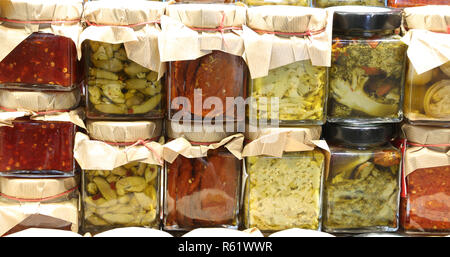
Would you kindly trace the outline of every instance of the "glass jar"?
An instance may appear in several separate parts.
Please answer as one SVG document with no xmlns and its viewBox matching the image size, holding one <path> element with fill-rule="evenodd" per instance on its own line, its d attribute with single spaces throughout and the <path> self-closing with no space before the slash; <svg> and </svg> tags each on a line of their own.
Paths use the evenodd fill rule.
<svg viewBox="0 0 450 257">
<path fill-rule="evenodd" d="M 450 122 L 450 61 L 438 67 L 420 74 L 417 74 L 412 65 L 409 61 L 405 87 L 405 94 L 404 107 L 405 117 L 413 124 L 430 124 L 441 125 Z"/>
<path fill-rule="evenodd" d="M 324 231 L 334 233 L 366 233 L 398 230 L 399 201 L 400 193 L 400 169 L 401 156 L 400 151 L 392 146 L 388 141 L 393 138 L 393 128 L 392 124 L 360 127 L 333 124 L 326 127 L 325 138 L 330 146 L 331 155 L 329 172 L 325 180 L 324 196 L 323 225 Z"/>
<path fill-rule="evenodd" d="M 91 119 L 140 119 L 145 118 L 152 119 L 156 119 L 164 117 L 164 103 L 165 97 L 163 85 L 163 81 L 159 79 L 157 72 L 152 71 L 128 59 L 124 46 L 124 44 L 111 44 L 97 41 L 87 40 L 88 41 L 85 45 L 85 54 L 87 62 L 86 67 L 87 80 L 86 101 L 86 116 Z"/>
<path fill-rule="evenodd" d="M 57 229 L 78 232 L 79 226 L 79 195 L 78 186 L 79 176 L 54 179 L 35 179 L 13 178 L 0 177 L 0 217 L 2 217 L 2 226 L 0 226 L 0 236 L 5 236 L 11 234 L 30 228 L 36 228 Z"/>
<path fill-rule="evenodd" d="M 0 87 L 7 88 L 21 89 L 52 90 L 68 91 L 78 86 L 81 80 L 80 71 L 80 65 L 77 59 L 77 54 L 76 47 L 72 39 L 51 34 L 35 32 L 30 35 L 10 52 L 0 63 Z"/>
<path fill-rule="evenodd" d="M 240 184 L 242 162 L 227 150 L 223 147 L 213 150 L 209 150 L 207 157 L 195 158 L 187 158 L 180 155 L 170 164 L 166 164 L 164 214 L 164 229 L 184 231 L 197 228 L 210 227 L 238 228 L 239 222 L 238 218 L 239 210 Z"/>
<path fill-rule="evenodd" d="M 272 5 L 283 5 L 302 6 L 309 7 L 311 4 L 311 0 L 265 0 L 244 0 L 245 4 L 249 6 L 253 6 Z"/>
<path fill-rule="evenodd" d="M 84 170 L 82 183 L 83 219 L 82 225 L 84 231 L 96 233 L 115 228 L 136 226 L 141 227 L 159 228 L 160 220 L 159 216 L 160 210 L 160 166 L 138 162 L 133 162 L 116 168 L 112 170 Z"/>
<path fill-rule="evenodd" d="M 299 228 L 316 230 L 320 230 L 321 216 L 322 181 L 325 164 L 325 155 L 318 149 L 312 151 L 284 153 L 282 158 L 278 158 L 267 156 L 256 156 L 246 157 L 246 171 L 248 175 L 246 182 L 244 201 L 244 226 L 247 228 L 255 227 L 264 232 L 268 233 L 291 228 Z"/>
<path fill-rule="evenodd" d="M 408 7 L 420 6 L 429 5 L 448 5 L 450 4 L 448 0 L 387 0 L 388 4 L 388 6 L 399 8 Z"/>
<path fill-rule="evenodd" d="M 350 5 L 371 6 L 385 6 L 385 0 L 313 0 L 313 6 L 316 7 L 321 8 L 325 8 L 333 6 Z"/>
<path fill-rule="evenodd" d="M 217 120 L 233 121 L 245 118 L 235 114 L 239 113 L 233 101 L 239 97 L 245 99 L 245 87 L 247 79 L 247 70 L 246 65 L 242 57 L 230 54 L 220 51 L 213 51 L 211 53 L 194 60 L 170 62 L 168 66 L 169 70 L 169 77 L 168 81 L 169 95 L 168 103 L 169 115 L 169 119 L 181 117 L 177 115 L 187 116 L 190 120 L 207 118 L 213 118 Z M 213 104 L 215 109 L 211 108 Z"/>
<path fill-rule="evenodd" d="M 406 198 L 402 197 L 401 220 L 403 229 L 408 233 L 423 233 L 446 234 L 450 233 L 450 205 L 448 202 L 450 195 L 450 166 L 435 167 L 418 169 L 414 171 L 406 177 Z"/>
<path fill-rule="evenodd" d="M 310 60 L 296 62 L 274 69 L 270 70 L 267 76 L 260 78 L 252 79 L 250 82 L 249 94 L 255 100 L 250 104 L 249 115 L 250 120 L 258 120 L 263 119 L 268 121 L 273 120 L 278 120 L 281 125 L 321 125 L 325 122 L 328 81 L 327 67 L 313 66 Z M 278 102 L 278 111 L 274 110 L 272 99 Z"/>
<path fill-rule="evenodd" d="M 62 175 L 73 176 L 75 168 L 75 163 L 73 155 L 74 141 L 77 126 L 70 122 L 29 120 L 28 118 L 21 118 L 13 121 L 13 127 L 4 126 L 0 127 L 0 174 L 13 176 L 28 175 L 54 175 L 58 176 Z"/>
<path fill-rule="evenodd" d="M 335 11 L 333 26 L 334 35 L 332 49 L 332 61 L 329 75 L 330 90 L 328 104 L 328 115 L 327 120 L 331 122 L 370 123 L 399 122 L 403 119 L 403 89 L 406 49 L 407 45 L 400 41 L 400 36 L 393 32 L 401 26 L 401 14 L 400 10 L 379 7 L 344 6 L 331 8 Z"/>
</svg>

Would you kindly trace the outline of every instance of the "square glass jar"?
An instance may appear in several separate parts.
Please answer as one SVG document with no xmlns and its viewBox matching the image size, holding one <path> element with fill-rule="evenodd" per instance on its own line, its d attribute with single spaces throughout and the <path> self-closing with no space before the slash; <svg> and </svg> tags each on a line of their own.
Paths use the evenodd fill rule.
<svg viewBox="0 0 450 257">
<path fill-rule="evenodd" d="M 276 0 L 244 0 L 245 4 L 249 6 L 253 6 L 272 5 L 283 5 L 302 6 L 307 7 L 311 6 L 311 0 L 280 0 L 282 1 Z"/>
<path fill-rule="evenodd" d="M 439 167 L 434 167 L 418 169 L 406 176 L 406 197 L 402 197 L 401 206 L 401 224 L 404 231 L 409 234 L 450 234 L 450 205 L 448 201 L 450 194 L 450 166 L 441 166 Z"/>
<path fill-rule="evenodd" d="M 140 162 L 134 162 L 118 167 L 112 170 L 83 170 L 82 185 L 82 193 L 83 215 L 82 221 L 83 231 L 94 233 L 102 232 L 110 229 L 124 227 L 148 227 L 158 229 L 160 224 L 160 177 L 161 169 L 159 166 Z"/>
<path fill-rule="evenodd" d="M 40 176 L 73 176 L 75 169 L 75 161 L 73 153 L 75 134 L 77 130 L 76 125 L 70 122 L 29 120 L 28 118 L 21 118 L 13 121 L 13 127 L 3 126 L 0 127 L 0 174 L 4 176 L 27 176 L 31 175 Z"/>
<path fill-rule="evenodd" d="M 392 232 L 398 230 L 400 187 L 400 169 L 401 155 L 399 150 L 389 145 L 372 147 L 364 149 L 359 149 L 333 145 L 329 147 L 331 151 L 330 168 L 325 180 L 324 191 L 323 222 L 323 230 L 332 233 L 359 233 L 382 232 Z"/>
<path fill-rule="evenodd" d="M 395 35 L 363 37 L 337 36 L 333 39 L 332 52 L 332 61 L 330 71 L 330 88 L 328 104 L 328 122 L 361 123 L 375 123 L 398 122 L 403 119 L 403 100 L 406 45 L 400 41 L 401 36 Z"/>
<path fill-rule="evenodd" d="M 247 75 L 247 67 L 242 57 L 219 51 L 212 51 L 212 53 L 193 60 L 168 62 L 168 74 L 168 118 L 172 120 L 186 117 L 189 120 L 201 120 L 206 118 L 213 119 L 217 121 L 237 121 L 245 119 L 245 106 L 235 106 L 235 99 L 245 100 L 246 95 Z"/>
<path fill-rule="evenodd" d="M 348 5 L 352 5 L 373 6 L 384 6 L 386 5 L 385 0 L 313 0 L 313 6 L 319 8 L 325 8 L 333 6 Z"/>
<path fill-rule="evenodd" d="M 412 65 L 409 61 L 405 86 L 404 109 L 405 116 L 411 124 L 415 124 L 447 126 L 450 121 L 450 61 L 438 67 L 420 74 L 417 74 Z"/>
<path fill-rule="evenodd" d="M 205 227 L 219 227 L 237 229 L 239 226 L 239 211 L 241 183 L 241 175 L 242 161 L 238 159 L 232 154 L 222 147 L 217 149 L 208 151 L 208 156 L 199 158 L 187 158 L 183 156 L 178 156 L 173 163 L 166 165 L 164 208 L 164 229 L 171 231 L 185 231 Z"/>
<path fill-rule="evenodd" d="M 299 228 L 316 230 L 320 230 L 321 224 L 321 210 L 323 175 L 325 167 L 325 156 L 322 151 L 317 149 L 312 151 L 284 153 L 282 158 L 278 158 L 267 156 L 260 156 L 246 157 L 246 171 L 247 175 L 246 182 L 243 207 L 243 216 L 245 229 L 255 227 L 264 232 L 270 233 L 291 228 Z"/>
<path fill-rule="evenodd" d="M 0 63 L 0 87 L 16 89 L 48 90 L 69 91 L 79 86 L 81 79 L 81 66 L 77 59 L 77 52 L 76 47 L 72 39 L 61 36 L 45 33 L 35 32 L 30 35 L 10 52 Z"/>
<path fill-rule="evenodd" d="M 267 76 L 250 80 L 249 87 L 249 96 L 253 98 L 249 105 L 248 115 L 250 122 L 263 120 L 269 122 L 276 120 L 282 125 L 288 126 L 299 125 L 323 125 L 326 119 L 326 106 L 328 87 L 328 71 L 326 67 L 313 66 L 310 60 L 305 60 L 286 65 L 269 71 Z"/>
<path fill-rule="evenodd" d="M 97 41 L 87 40 L 84 47 L 86 62 L 86 116 L 91 119 L 111 119 L 118 120 L 141 119 L 159 119 L 164 117 L 165 104 L 164 79 L 158 79 L 158 74 L 128 59 L 124 46 L 124 44 L 111 44 Z"/>
</svg>

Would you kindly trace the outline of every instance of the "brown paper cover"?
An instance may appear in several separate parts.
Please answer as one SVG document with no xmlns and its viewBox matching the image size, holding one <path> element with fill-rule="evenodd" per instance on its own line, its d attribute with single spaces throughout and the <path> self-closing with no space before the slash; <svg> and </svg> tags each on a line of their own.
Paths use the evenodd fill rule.
<svg viewBox="0 0 450 257">
<path fill-rule="evenodd" d="M 247 20 L 247 26 L 244 26 L 243 33 L 245 48 L 245 59 L 249 67 L 251 77 L 255 78 L 267 76 L 269 70 L 290 64 L 299 61 L 311 59 L 312 64 L 318 66 L 331 66 L 332 25 L 333 11 L 324 9 L 292 6 L 261 6 L 248 9 Z M 297 35 L 285 35 L 266 33 L 262 31 L 272 32 L 297 33 Z M 311 32 L 311 35 L 303 35 L 309 32 Z"/>
<path fill-rule="evenodd" d="M 160 143 L 153 141 L 145 143 L 146 147 L 142 144 L 122 146 L 112 145 L 102 141 L 92 140 L 86 135 L 80 132 L 78 132 L 75 137 L 74 156 L 80 166 L 84 170 L 110 170 L 135 161 L 151 164 L 162 165 L 162 155 L 163 149 Z"/>
<path fill-rule="evenodd" d="M 139 140 L 144 140 L 153 139 L 156 137 L 160 138 L 162 131 L 162 120 L 148 121 L 97 121 L 87 120 L 87 130 L 89 135 L 91 139 L 109 142 L 135 142 Z"/>
<path fill-rule="evenodd" d="M 402 39 L 402 41 L 409 45 L 407 52 L 408 57 L 417 73 L 420 74 L 444 64 L 450 60 L 450 6 L 425 6 L 421 7 L 404 8 L 405 25 L 409 30 Z"/>
<path fill-rule="evenodd" d="M 174 139 L 182 137 L 189 141 L 193 142 L 208 143 L 213 143 L 218 142 L 227 137 L 237 133 L 237 123 L 233 122 L 225 123 L 220 123 L 215 125 L 211 124 L 205 124 L 201 122 L 192 122 L 183 124 L 173 121 L 166 120 L 166 133 L 169 138 Z"/>
<path fill-rule="evenodd" d="M 85 3 L 84 8 L 83 19 L 93 25 L 89 26 L 82 32 L 78 46 L 80 49 L 82 44 L 86 39 L 114 44 L 123 43 L 129 59 L 145 67 L 158 73 L 161 78 L 165 71 L 165 65 L 161 63 L 159 55 L 158 42 L 158 38 L 161 30 L 158 23 L 165 11 L 167 3 L 151 1 L 115 1 L 97 1 Z"/>
<path fill-rule="evenodd" d="M 408 145 L 404 157 L 405 176 L 406 176 L 418 169 L 450 165 L 450 128 L 441 128 L 425 126 L 413 126 L 409 124 L 402 125 L 403 132 L 408 141 L 416 144 L 425 145 L 433 145 L 448 144 L 448 146 L 428 146 L 430 147 Z"/>
<path fill-rule="evenodd" d="M 161 18 L 161 23 L 162 33 L 158 40 L 161 58 L 165 62 L 170 61 L 193 60 L 208 54 L 213 50 L 218 50 L 238 56 L 242 56 L 244 52 L 244 44 L 241 36 L 242 32 L 241 27 L 245 24 L 246 16 L 246 7 L 230 4 L 173 4 L 167 6 L 166 15 Z M 221 31 L 219 27 L 229 28 Z M 194 30 L 193 28 L 203 29 L 201 30 Z"/>
<path fill-rule="evenodd" d="M 9 111 L 11 112 L 0 111 L 0 126 L 13 126 L 13 121 L 18 118 L 23 117 L 30 117 L 31 120 L 49 121 L 53 121 L 70 122 L 82 128 L 85 128 L 84 121 L 83 122 L 85 115 L 84 110 L 81 106 L 79 108 L 72 110 L 60 112 L 48 113 L 43 113 L 37 112 L 30 110 L 21 109 L 17 111 Z"/>
<path fill-rule="evenodd" d="M 49 202 L 34 202 L 24 201 L 20 202 L 0 197 L 0 217 L 2 221 L 0 224 L 0 235 L 2 235 L 32 215 L 43 215 L 63 220 L 72 223 L 71 230 L 77 233 L 78 229 L 79 197 L 73 198 L 69 200 Z M 56 179 L 36 179 L 0 178 L 0 192 L 5 195 L 18 198 L 33 199 L 39 199 L 54 196 L 65 192 L 77 186 L 77 181 L 73 176 L 72 178 Z M 78 191 L 76 191 L 78 196 Z"/>
<path fill-rule="evenodd" d="M 41 25 L 36 23 L 30 24 L 20 24 L 8 22 L 0 22 L 0 48 L 0 61 L 4 59 L 11 51 L 30 35 L 35 32 L 48 33 L 69 38 L 77 45 L 82 28 L 80 20 L 83 9 L 82 0 L 67 0 L 63 1 L 57 0 L 36 0 L 32 1 L 20 0 L 2 0 L 0 3 L 0 17 L 11 20 L 28 21 L 75 21 L 68 23 L 53 23 L 49 25 Z M 78 50 L 78 57 L 81 58 L 81 52 Z"/>
<path fill-rule="evenodd" d="M 176 159 L 179 154 L 187 158 L 198 158 L 207 156 L 208 151 L 211 150 L 216 149 L 220 147 L 224 147 L 239 159 L 242 159 L 242 150 L 244 139 L 244 134 L 235 134 L 230 136 L 223 139 L 219 142 L 203 145 L 194 145 L 183 137 L 177 138 L 167 143 L 163 146 L 163 157 L 166 162 L 172 163 Z"/>
<path fill-rule="evenodd" d="M 284 151 L 285 152 L 310 151 L 317 147 L 321 148 L 329 152 L 328 146 L 326 142 L 320 139 L 321 130 L 321 126 L 310 126 L 312 127 L 288 128 L 261 128 L 249 127 L 248 131 L 253 131 L 246 133 L 246 137 L 251 141 L 245 145 L 241 156 L 253 156 L 266 155 L 278 157 L 282 157 Z"/>
</svg>

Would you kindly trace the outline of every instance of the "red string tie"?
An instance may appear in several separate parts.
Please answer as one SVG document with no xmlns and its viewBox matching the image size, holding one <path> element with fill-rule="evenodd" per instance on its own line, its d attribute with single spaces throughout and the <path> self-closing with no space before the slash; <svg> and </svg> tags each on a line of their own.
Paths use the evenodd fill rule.
<svg viewBox="0 0 450 257">
<path fill-rule="evenodd" d="M 25 198 L 19 198 L 0 193 L 0 197 L 1 196 L 8 199 L 17 201 L 22 202 L 37 202 L 46 201 L 59 198 L 60 197 L 67 195 L 77 190 L 77 187 L 74 187 L 66 191 L 56 195 L 42 198 L 35 198 L 31 199 Z"/>
</svg>

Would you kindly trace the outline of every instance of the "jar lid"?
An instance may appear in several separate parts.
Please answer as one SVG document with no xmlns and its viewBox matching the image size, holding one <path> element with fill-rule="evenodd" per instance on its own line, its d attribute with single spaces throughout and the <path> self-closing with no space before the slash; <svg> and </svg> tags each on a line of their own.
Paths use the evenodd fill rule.
<svg viewBox="0 0 450 257">
<path fill-rule="evenodd" d="M 102 141 L 119 143 L 126 142 L 135 142 L 139 140 L 155 139 L 156 137 L 160 137 L 162 133 L 162 120 L 146 121 L 97 121 L 87 120 L 87 129 L 89 136 L 93 139 Z"/>
<path fill-rule="evenodd" d="M 214 143 L 219 142 L 223 139 L 227 137 L 237 133 L 237 123 L 233 122 L 225 123 L 226 124 L 211 125 L 205 124 L 201 122 L 181 123 L 176 122 L 167 120 L 166 125 L 167 136 L 172 139 L 182 137 L 194 144 L 197 142 L 200 143 Z"/>
<path fill-rule="evenodd" d="M 0 177 L 0 192 L 8 196 L 17 198 L 34 199 L 40 199 L 55 196 L 59 194 L 63 193 L 76 187 L 77 185 L 77 177 L 60 178 L 58 179 L 54 178 L 50 179 L 34 178 L 32 179 L 18 178 Z"/>
<path fill-rule="evenodd" d="M 365 147 L 372 146 L 381 145 L 388 142 L 394 138 L 396 130 L 394 124 L 382 124 L 359 126 L 355 126 L 344 124 L 332 123 L 334 124 L 326 123 L 324 130 L 324 136 L 327 142 L 333 144 L 341 144 L 350 146 L 361 147 Z"/>
<path fill-rule="evenodd" d="M 359 6 L 338 6 L 327 8 L 334 11 L 333 24 L 333 31 L 338 33 L 353 32 L 365 32 L 388 31 L 393 31 L 401 26 L 402 15 L 400 9 L 389 8 L 385 7 Z"/>
</svg>

